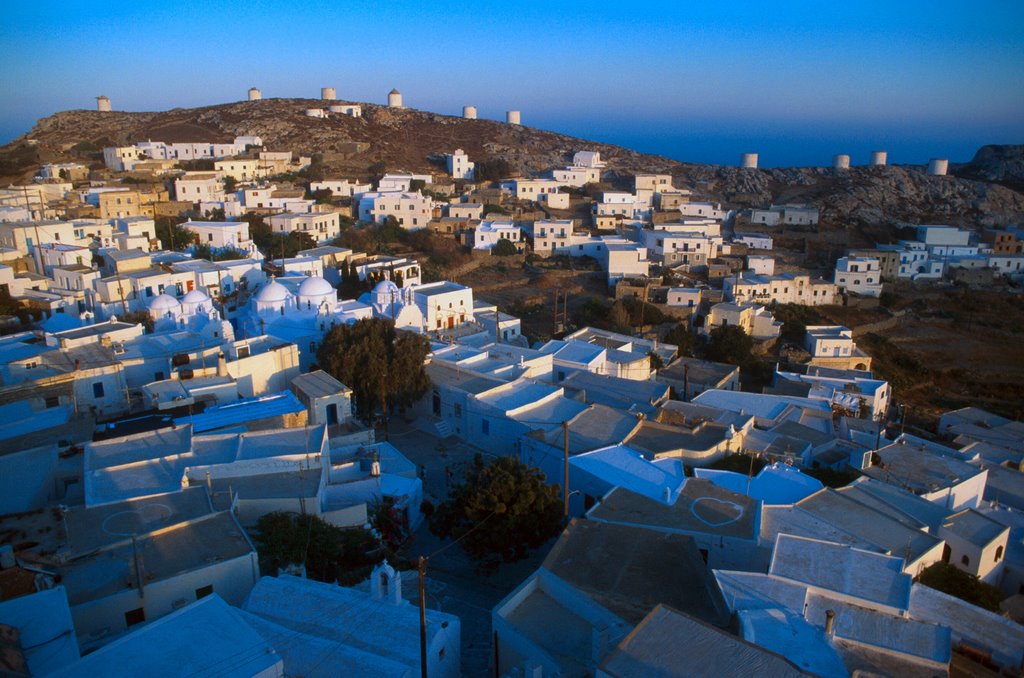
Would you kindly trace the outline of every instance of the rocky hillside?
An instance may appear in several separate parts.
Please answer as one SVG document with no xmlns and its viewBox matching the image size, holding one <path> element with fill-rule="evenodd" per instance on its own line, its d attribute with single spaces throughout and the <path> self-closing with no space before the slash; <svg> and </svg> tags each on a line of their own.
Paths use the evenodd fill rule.
<svg viewBox="0 0 1024 678">
<path fill-rule="evenodd" d="M 366 176 L 371 165 L 382 162 L 389 170 L 438 170 L 429 159 L 461 147 L 476 161 L 503 158 L 524 174 L 537 174 L 568 162 L 577 149 L 599 150 L 608 161 L 614 183 L 624 186 L 633 172 L 669 172 L 677 177 L 676 185 L 692 187 L 699 196 L 737 206 L 765 205 L 774 202 L 804 202 L 823 206 L 823 220 L 838 225 L 853 222 L 873 230 L 906 223 L 942 222 L 972 226 L 1021 222 L 1024 215 L 1024 146 L 985 146 L 970 163 L 952 168 L 955 176 L 931 177 L 920 167 L 855 168 L 838 173 L 828 168 L 744 170 L 731 167 L 690 164 L 528 127 L 513 126 L 489 120 L 469 120 L 422 111 L 363 104 L 363 118 L 342 116 L 320 119 L 304 116 L 304 109 L 323 106 L 324 101 L 301 99 L 265 99 L 197 108 L 145 113 L 66 111 L 41 119 L 31 131 L 0 150 L 0 182 L 19 180 L 35 171 L 35 163 L 72 158 L 72 147 L 83 142 L 96 146 L 127 144 L 146 139 L 169 141 L 226 141 L 238 135 L 261 135 L 269 149 L 323 154 L 328 171 L 343 176 Z M 366 144 L 366 149 L 351 154 L 351 141 Z"/>
</svg>

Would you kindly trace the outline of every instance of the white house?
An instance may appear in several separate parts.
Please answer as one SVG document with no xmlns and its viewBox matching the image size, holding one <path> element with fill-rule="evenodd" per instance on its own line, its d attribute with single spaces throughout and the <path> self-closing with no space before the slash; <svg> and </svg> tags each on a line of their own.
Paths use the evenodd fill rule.
<svg viewBox="0 0 1024 678">
<path fill-rule="evenodd" d="M 574 187 L 582 187 L 589 183 L 595 183 L 600 181 L 601 173 L 601 169 L 585 167 L 573 166 L 552 170 L 552 179 L 562 185 Z"/>
<path fill-rule="evenodd" d="M 191 219 L 179 225 L 197 235 L 197 244 L 205 244 L 215 250 L 230 248 L 245 252 L 252 256 L 258 256 L 255 245 L 250 238 L 248 222 L 242 221 L 224 222 L 192 221 Z"/>
<path fill-rule="evenodd" d="M 674 287 L 668 289 L 667 296 L 667 306 L 675 308 L 699 309 L 703 291 L 699 288 L 680 288 Z"/>
<path fill-rule="evenodd" d="M 388 192 L 363 193 L 359 198 L 359 220 L 368 223 L 383 224 L 389 216 L 394 216 L 402 227 L 408 230 L 417 230 L 425 227 L 431 218 L 432 200 L 420 193 L 394 191 Z"/>
<path fill-rule="evenodd" d="M 787 273 L 775 276 L 764 276 L 745 272 L 723 278 L 723 291 L 725 298 L 740 303 L 755 302 L 764 304 L 772 302 L 779 303 L 792 303 L 812 306 L 834 304 L 836 296 L 836 287 L 834 283 L 812 278 L 808 275 Z"/>
<path fill-rule="evenodd" d="M 330 190 L 333 197 L 353 197 L 358 194 L 368 192 L 372 190 L 371 184 L 361 184 L 355 181 L 345 180 L 333 180 L 333 179 L 310 183 L 310 192 L 313 193 L 320 190 Z"/>
<path fill-rule="evenodd" d="M 432 183 L 433 179 L 432 175 L 428 174 L 418 174 L 406 172 L 386 173 L 378 182 L 377 192 L 412 192 L 412 182 L 417 181 L 427 184 Z"/>
<path fill-rule="evenodd" d="M 524 200 L 540 201 L 544 195 L 550 193 L 554 194 L 559 192 L 560 183 L 552 179 L 516 179 L 501 185 L 510 189 L 516 198 Z"/>
<path fill-rule="evenodd" d="M 942 556 L 944 561 L 990 584 L 999 585 L 1010 534 L 1010 528 L 971 508 L 967 508 L 946 518 L 938 527 L 937 535 L 947 543 Z"/>
<path fill-rule="evenodd" d="M 752 249 L 771 250 L 773 246 L 773 241 L 772 237 L 766 234 L 756 233 L 736 233 L 734 237 L 734 241 L 743 244 Z"/>
<path fill-rule="evenodd" d="M 263 177 L 268 175 L 266 168 L 261 166 L 259 160 L 252 158 L 230 158 L 232 159 L 219 160 L 214 162 L 214 167 L 217 173 L 224 177 L 231 177 L 238 181 L 249 181 Z"/>
<path fill-rule="evenodd" d="M 224 197 L 221 176 L 219 172 L 187 172 L 174 180 L 176 200 L 193 202 L 214 201 L 222 201 Z"/>
<path fill-rule="evenodd" d="M 589 233 L 583 232 L 575 233 L 574 228 L 574 222 L 571 218 L 562 220 L 536 220 L 533 225 L 533 250 L 539 254 L 549 254 L 572 247 L 578 241 L 590 238 Z"/>
<path fill-rule="evenodd" d="M 339 212 L 319 212 L 297 213 L 288 212 L 271 215 L 267 220 L 273 232 L 282 235 L 286 235 L 292 232 L 301 232 L 309 234 L 316 244 L 324 244 L 332 241 L 340 235 L 340 216 Z"/>
<path fill-rule="evenodd" d="M 457 326 L 474 320 L 473 312 L 474 308 L 472 288 L 447 281 L 441 281 L 412 287 L 415 303 L 422 311 L 426 330 L 430 331 L 455 328 Z"/>
<path fill-rule="evenodd" d="M 600 152 L 594 151 L 579 151 L 574 154 L 573 161 L 573 165 L 579 167 L 583 167 L 599 169 L 606 167 L 607 163 L 601 160 Z"/>
<path fill-rule="evenodd" d="M 709 334 L 714 328 L 724 326 L 739 326 L 754 339 L 763 340 L 775 338 L 780 335 L 782 323 L 775 320 L 771 313 L 762 306 L 755 304 L 738 304 L 723 302 L 711 307 L 704 325 L 701 329 L 702 333 Z"/>
<path fill-rule="evenodd" d="M 516 246 L 517 250 L 522 249 L 522 230 L 511 221 L 484 221 L 475 229 L 473 249 L 490 250 L 502 239 L 508 240 Z"/>
<path fill-rule="evenodd" d="M 767 255 L 747 255 L 747 270 L 759 275 L 770 276 L 774 275 L 775 265 L 775 261 L 774 257 Z"/>
<path fill-rule="evenodd" d="M 836 264 L 834 275 L 834 282 L 838 288 L 861 296 L 878 297 L 882 291 L 880 264 L 877 258 L 846 256 L 839 259 Z"/>
<path fill-rule="evenodd" d="M 456 150 L 451 154 L 446 154 L 446 165 L 448 173 L 455 179 L 461 179 L 472 180 L 474 176 L 475 163 L 469 161 L 467 154 L 461 148 Z"/>
</svg>

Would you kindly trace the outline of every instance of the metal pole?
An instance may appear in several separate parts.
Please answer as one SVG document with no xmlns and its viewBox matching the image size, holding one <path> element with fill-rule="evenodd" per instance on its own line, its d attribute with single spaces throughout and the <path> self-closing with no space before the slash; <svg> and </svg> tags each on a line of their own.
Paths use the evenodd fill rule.
<svg viewBox="0 0 1024 678">
<path fill-rule="evenodd" d="M 427 668 L 427 648 L 426 625 L 425 589 L 426 557 L 420 556 L 418 560 L 418 570 L 419 608 L 420 642 L 421 678 L 427 678 L 428 673 Z"/>
<path fill-rule="evenodd" d="M 563 511 L 563 519 L 567 525 L 569 521 L 569 425 L 567 421 L 562 422 L 563 434 L 564 461 L 563 492 L 563 500 L 564 504 Z"/>
</svg>

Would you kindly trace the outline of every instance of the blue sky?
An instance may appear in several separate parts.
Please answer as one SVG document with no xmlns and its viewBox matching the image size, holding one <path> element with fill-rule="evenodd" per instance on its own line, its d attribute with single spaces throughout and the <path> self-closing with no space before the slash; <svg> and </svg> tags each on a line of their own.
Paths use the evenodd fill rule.
<svg viewBox="0 0 1024 678">
<path fill-rule="evenodd" d="M 501 118 L 506 109 L 522 109 L 523 123 L 695 161 L 733 163 L 742 151 L 760 152 L 763 165 L 825 164 L 833 153 L 846 152 L 863 162 L 872 148 L 887 148 L 892 162 L 923 162 L 935 155 L 963 162 L 983 143 L 1024 143 L 1024 2 L 945 2 L 617 3 L 587 2 L 504 3 L 334 2 L 135 2 L 23 2 L 7 7 L 0 42 L 0 142 L 27 131 L 35 119 L 62 109 L 93 107 L 96 94 L 108 94 L 118 110 L 158 110 L 240 100 L 252 84 L 269 96 L 318 96 L 320 86 L 335 86 L 342 99 L 383 103 L 392 86 L 401 90 L 408 106 L 455 115 L 463 104 L 476 104 L 482 117 Z"/>
</svg>

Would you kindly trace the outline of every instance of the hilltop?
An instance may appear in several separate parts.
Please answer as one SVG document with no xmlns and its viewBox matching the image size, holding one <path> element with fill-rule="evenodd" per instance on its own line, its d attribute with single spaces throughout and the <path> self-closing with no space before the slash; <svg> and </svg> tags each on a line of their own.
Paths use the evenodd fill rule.
<svg viewBox="0 0 1024 678">
<path fill-rule="evenodd" d="M 171 142 L 198 141 L 228 141 L 239 135 L 260 135 L 269 149 L 322 155 L 326 170 L 341 176 L 368 176 L 370 166 L 381 163 L 390 170 L 437 171 L 438 155 L 462 148 L 476 161 L 502 158 L 523 175 L 535 175 L 569 162 L 575 150 L 598 150 L 607 161 L 612 186 L 628 187 L 628 177 L 637 172 L 672 173 L 676 186 L 692 188 L 699 197 L 739 207 L 766 205 L 772 202 L 803 202 L 820 205 L 825 228 L 857 226 L 863 239 L 883 238 L 901 224 L 937 222 L 969 226 L 1014 223 L 1024 218 L 1024 146 L 985 146 L 971 163 L 951 167 L 951 176 L 932 177 L 921 166 L 857 167 L 841 172 L 822 167 L 784 168 L 753 170 L 687 163 L 534 128 L 481 119 L 471 120 L 412 109 L 397 109 L 362 103 L 363 117 L 336 115 L 324 120 L 305 116 L 305 109 L 325 106 L 325 102 L 313 99 L 266 99 L 160 112 L 105 112 L 78 110 L 60 112 L 39 120 L 30 132 L 0 149 L 0 179 L 5 183 L 30 177 L 39 163 L 73 159 L 75 144 L 97 147 L 128 144 L 147 139 Z"/>
</svg>

